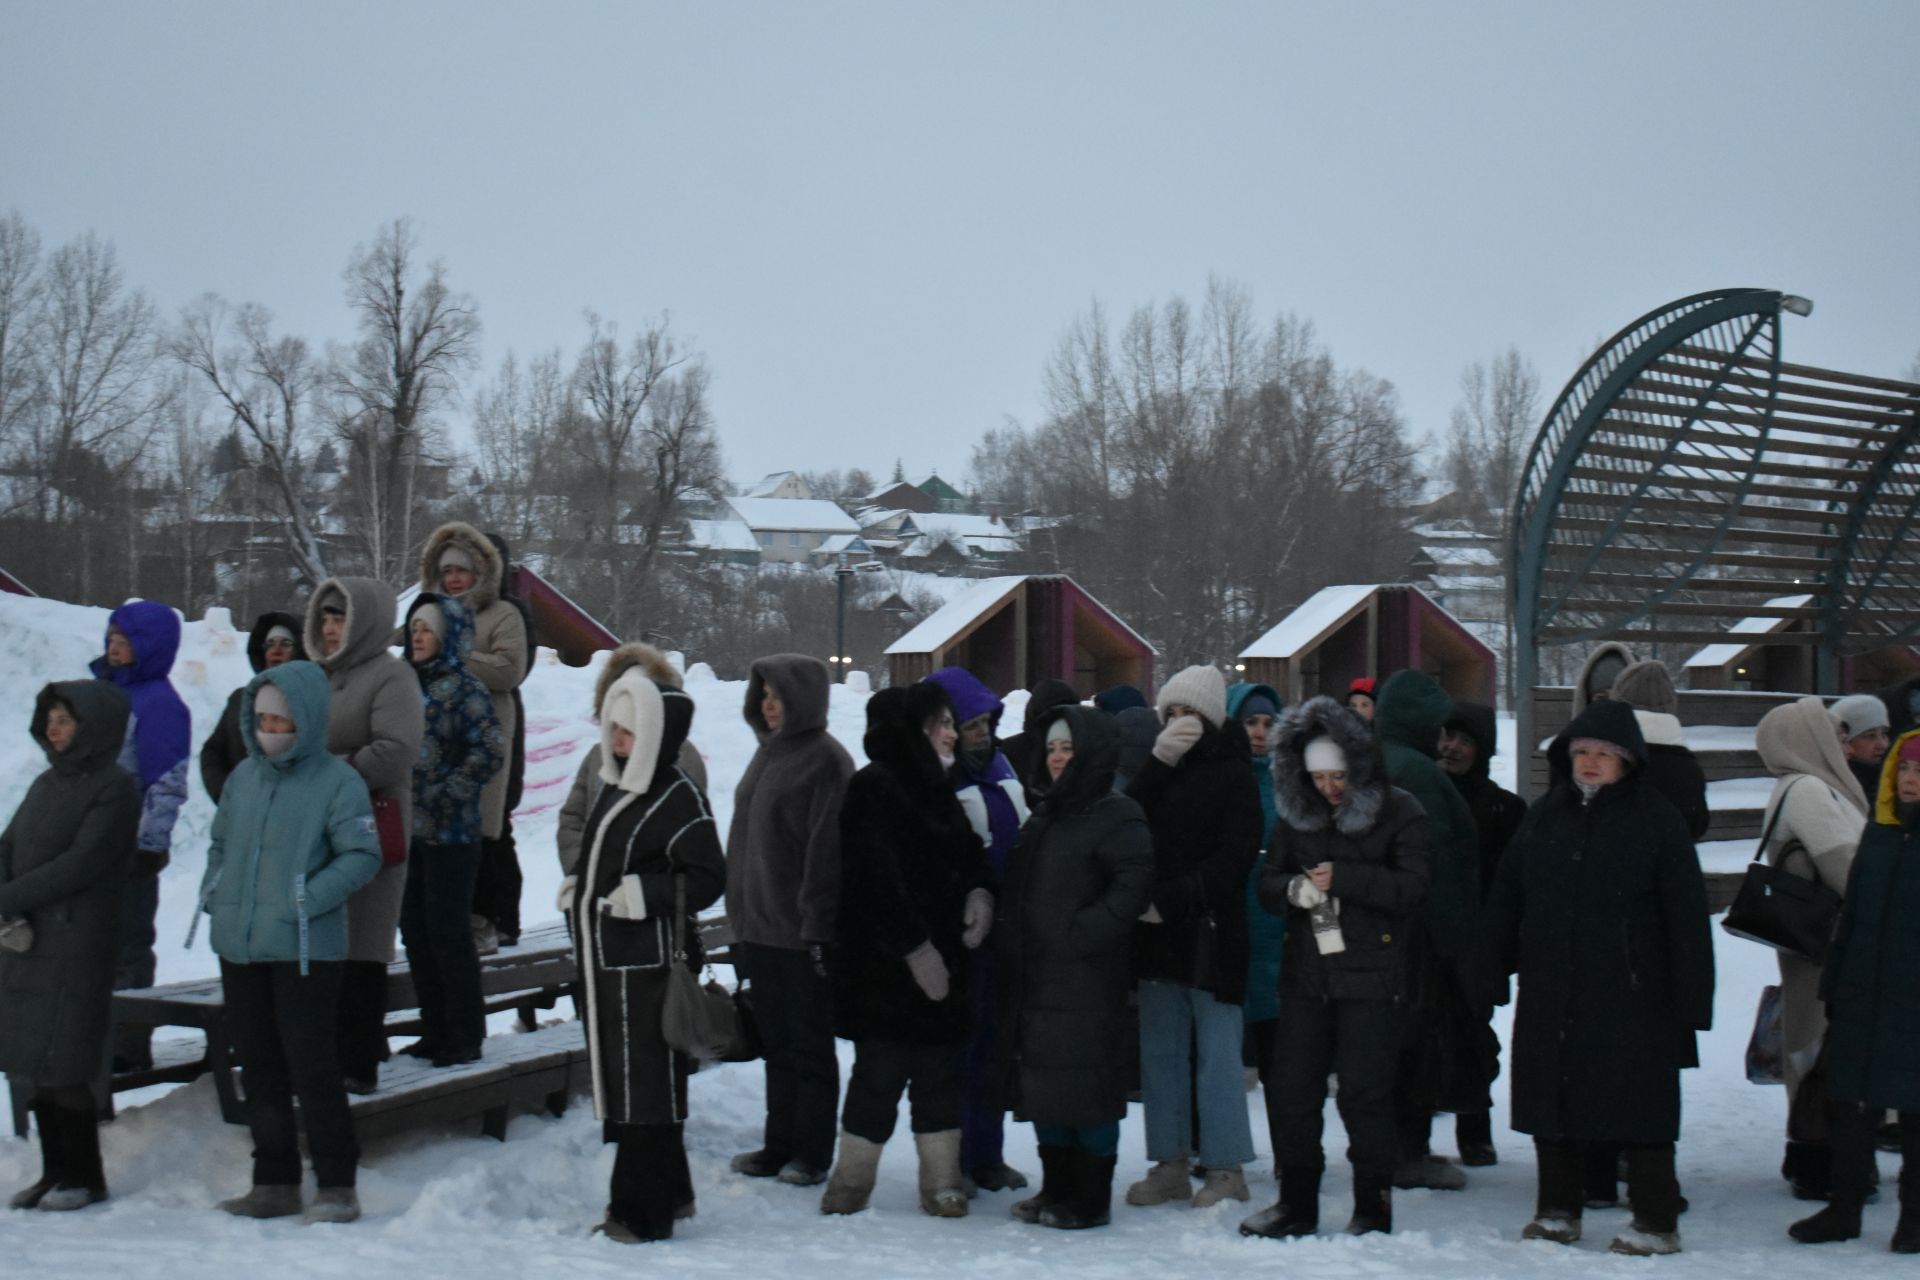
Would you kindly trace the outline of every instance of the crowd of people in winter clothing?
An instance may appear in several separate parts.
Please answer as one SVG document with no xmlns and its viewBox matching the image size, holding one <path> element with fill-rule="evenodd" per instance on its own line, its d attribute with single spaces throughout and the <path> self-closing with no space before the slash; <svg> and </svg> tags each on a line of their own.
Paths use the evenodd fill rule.
<svg viewBox="0 0 1920 1280">
<path fill-rule="evenodd" d="M 963 1217 L 979 1194 L 1028 1189 L 1009 1209 L 1019 1222 L 1081 1230 L 1111 1221 L 1121 1121 L 1141 1101 L 1149 1166 L 1120 1196 L 1130 1206 L 1249 1201 L 1248 1072 L 1262 1085 L 1279 1199 L 1241 1222 L 1242 1234 L 1284 1240 L 1318 1233 L 1328 1093 L 1349 1135 L 1352 1235 L 1394 1230 L 1394 1188 L 1466 1189 L 1469 1169 L 1498 1162 L 1489 1114 L 1503 1050 L 1491 1028 L 1495 1006 L 1517 1000 L 1506 1057 L 1513 1128 L 1535 1142 L 1537 1200 L 1521 1238 L 1571 1245 L 1589 1207 L 1627 1200 L 1633 1219 L 1609 1247 L 1630 1256 L 1679 1251 L 1680 1079 L 1710 1023 L 1715 970 L 1696 842 L 1708 824 L 1704 775 L 1685 745 L 1666 668 L 1603 645 L 1582 670 L 1570 723 L 1547 747 L 1551 786 L 1532 806 L 1491 780 L 1496 716 L 1411 669 L 1289 706 L 1275 689 L 1189 666 L 1148 697 L 1121 685 L 1086 699 L 1062 680 L 1034 687 L 1019 732 L 1001 738 L 1002 698 L 956 666 L 868 699 L 862 769 L 826 729 L 831 675 L 819 659 L 786 653 L 753 664 L 741 713 L 757 737 L 723 846 L 708 801 L 691 697 L 662 653 L 635 643 L 611 653 L 594 689 L 599 741 L 583 760 L 559 819 L 560 909 L 574 942 L 596 1117 L 616 1150 L 602 1232 L 618 1242 L 663 1241 L 696 1207 L 683 1134 L 693 1063 L 662 1027 L 675 966 L 701 967 L 696 914 L 723 899 L 765 1066 L 765 1133 L 732 1170 L 820 1191 L 823 1214 L 865 1210 L 905 1099 L 923 1211 Z M 373 579 L 328 579 L 297 613 L 262 614 L 247 643 L 256 676 L 232 695 L 198 762 L 216 813 L 199 897 L 221 972 L 255 1151 L 250 1188 L 219 1206 L 238 1216 L 351 1222 L 358 1151 L 347 1095 L 376 1090 L 386 1047 L 385 967 L 404 940 L 425 1033 L 401 1051 L 447 1067 L 485 1052 L 480 949 L 519 932 L 518 871 L 509 818 L 524 739 L 516 690 L 533 654 L 529 616 L 505 593 L 505 548 L 454 523 L 427 539 L 419 591 L 395 631 L 395 592 Z M 105 1075 L 150 1061 L 144 1035 L 111 1025 L 111 991 L 150 982 L 158 876 L 186 785 L 188 717 L 167 682 L 181 627 L 167 606 L 140 600 L 113 612 L 96 677 L 41 690 L 29 728 L 49 762 L 0 836 L 0 1066 L 31 1101 L 45 1174 L 14 1207 L 73 1210 L 107 1197 L 95 1122 Z M 1765 857 L 1845 897 L 1825 963 L 1782 954 L 1783 1071 L 1796 1103 L 1783 1168 L 1795 1194 L 1827 1205 L 1790 1229 L 1805 1243 L 1858 1237 L 1883 1113 L 1896 1112 L 1909 1151 L 1920 1139 L 1920 945 L 1903 922 L 1920 912 L 1920 878 L 1906 873 L 1920 821 L 1920 689 L 1804 700 L 1771 711 L 1755 741 L 1773 774 Z M 1034 1126 L 1039 1186 L 1004 1158 L 1007 1116 Z M 1920 1253 L 1920 1193 L 1902 1172 L 1896 1251 Z M 1434 1154 L 1433 1120 L 1450 1112 L 1458 1160 Z M 318 1190 L 302 1193 L 301 1128 Z M 853 1046 L 844 1097 L 836 1039 Z"/>
</svg>

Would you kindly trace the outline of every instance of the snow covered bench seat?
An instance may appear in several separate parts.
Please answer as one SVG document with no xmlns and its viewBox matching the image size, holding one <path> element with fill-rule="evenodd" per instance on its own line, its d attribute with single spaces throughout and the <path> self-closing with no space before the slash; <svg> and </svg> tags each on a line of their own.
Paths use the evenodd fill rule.
<svg viewBox="0 0 1920 1280">
<path fill-rule="evenodd" d="M 378 1092 L 349 1098 L 359 1137 L 377 1137 L 420 1126 L 454 1124 L 478 1118 L 484 1135 L 503 1141 L 510 1116 L 543 1110 L 559 1116 L 573 1095 L 590 1089 L 590 1073 L 583 1025 L 574 1019 L 543 1028 L 492 1036 L 486 1040 L 480 1061 L 438 1069 L 424 1060 L 397 1056 L 383 1067 Z"/>
</svg>

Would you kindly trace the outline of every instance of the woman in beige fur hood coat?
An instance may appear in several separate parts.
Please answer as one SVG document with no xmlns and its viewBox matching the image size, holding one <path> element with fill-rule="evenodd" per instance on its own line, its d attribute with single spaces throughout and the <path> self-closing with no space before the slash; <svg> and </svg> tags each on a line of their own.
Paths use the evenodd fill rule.
<svg viewBox="0 0 1920 1280">
<path fill-rule="evenodd" d="M 1756 744 L 1764 764 L 1777 777 L 1762 820 L 1773 825 L 1764 854 L 1768 862 L 1818 882 L 1843 895 L 1869 811 L 1868 800 L 1846 762 L 1836 724 L 1821 698 L 1808 696 L 1770 710 L 1756 729 Z M 1780 953 L 1784 1075 L 1790 1101 L 1818 1055 L 1827 1027 L 1826 1010 L 1820 996 L 1821 968 L 1802 958 Z M 1824 1143 L 1796 1142 L 1789 1138 L 1783 1172 L 1798 1192 L 1825 1197 L 1832 1150 Z"/>
</svg>

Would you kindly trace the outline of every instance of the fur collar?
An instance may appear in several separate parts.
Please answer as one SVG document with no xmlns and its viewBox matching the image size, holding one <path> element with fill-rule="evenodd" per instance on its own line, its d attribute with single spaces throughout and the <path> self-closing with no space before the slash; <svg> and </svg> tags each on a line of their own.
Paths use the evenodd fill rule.
<svg viewBox="0 0 1920 1280">
<path fill-rule="evenodd" d="M 462 599 L 476 617 L 500 598 L 505 567 L 498 551 L 490 540 L 473 526 L 464 522 L 453 521 L 442 525 L 430 535 L 423 549 L 420 568 L 420 585 L 423 592 L 439 592 L 439 560 L 442 552 L 449 544 L 460 546 L 472 558 L 475 566 L 475 583 Z"/>
</svg>

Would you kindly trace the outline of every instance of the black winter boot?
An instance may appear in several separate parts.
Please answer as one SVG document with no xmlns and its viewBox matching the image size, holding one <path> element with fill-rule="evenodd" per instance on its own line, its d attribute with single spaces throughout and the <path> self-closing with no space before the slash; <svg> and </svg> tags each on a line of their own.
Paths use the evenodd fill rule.
<svg viewBox="0 0 1920 1280">
<path fill-rule="evenodd" d="M 1364 1177 L 1356 1173 L 1354 1191 L 1355 1208 L 1345 1231 L 1350 1235 L 1392 1232 L 1391 1179 L 1374 1176 Z"/>
<path fill-rule="evenodd" d="M 1837 1242 L 1855 1239 L 1861 1235 L 1861 1206 L 1858 1200 L 1835 1196 L 1826 1206 L 1814 1214 L 1789 1226 L 1789 1235 L 1799 1243 L 1811 1244 Z"/>
<path fill-rule="evenodd" d="M 10 1201 L 10 1207 L 17 1209 L 32 1209 L 38 1207 L 40 1200 L 61 1181 L 64 1168 L 63 1131 L 57 1118 L 58 1109 L 49 1104 L 36 1102 L 31 1108 L 42 1151 L 43 1173 L 39 1180 L 15 1194 Z"/>
<path fill-rule="evenodd" d="M 1042 1144 L 1037 1148 L 1042 1168 L 1040 1188 L 1035 1195 L 1011 1205 L 1011 1216 L 1019 1221 L 1032 1224 L 1040 1221 L 1044 1209 L 1060 1200 L 1070 1182 L 1069 1165 L 1075 1152 L 1073 1148 Z"/>
<path fill-rule="evenodd" d="M 1910 1254 L 1920 1254 L 1920 1210 L 1903 1206 L 1890 1245 L 1890 1250 L 1895 1253 Z"/>
<path fill-rule="evenodd" d="M 1322 1170 L 1316 1167 L 1283 1167 L 1279 1172 L 1280 1198 L 1275 1205 L 1244 1220 L 1238 1229 L 1242 1235 L 1278 1239 L 1297 1238 L 1315 1234 L 1318 1227 L 1318 1201 Z"/>
<path fill-rule="evenodd" d="M 1782 1167 L 1782 1174 L 1789 1182 L 1791 1191 L 1796 1199 L 1812 1201 L 1827 1200 L 1831 1190 L 1832 1149 L 1830 1145 L 1788 1141 Z"/>
<path fill-rule="evenodd" d="M 103 1170 L 97 1120 L 90 1104 L 85 1108 L 50 1107 L 62 1150 L 62 1171 L 57 1184 L 41 1197 L 36 1207 L 44 1211 L 72 1211 L 105 1200 L 108 1196 Z"/>
<path fill-rule="evenodd" d="M 1076 1149 L 1071 1154 L 1068 1164 L 1071 1174 L 1066 1194 L 1053 1204 L 1042 1208 L 1039 1220 L 1041 1225 L 1060 1229 L 1077 1230 L 1109 1225 L 1112 1185 L 1117 1156 L 1099 1157 Z"/>
</svg>

